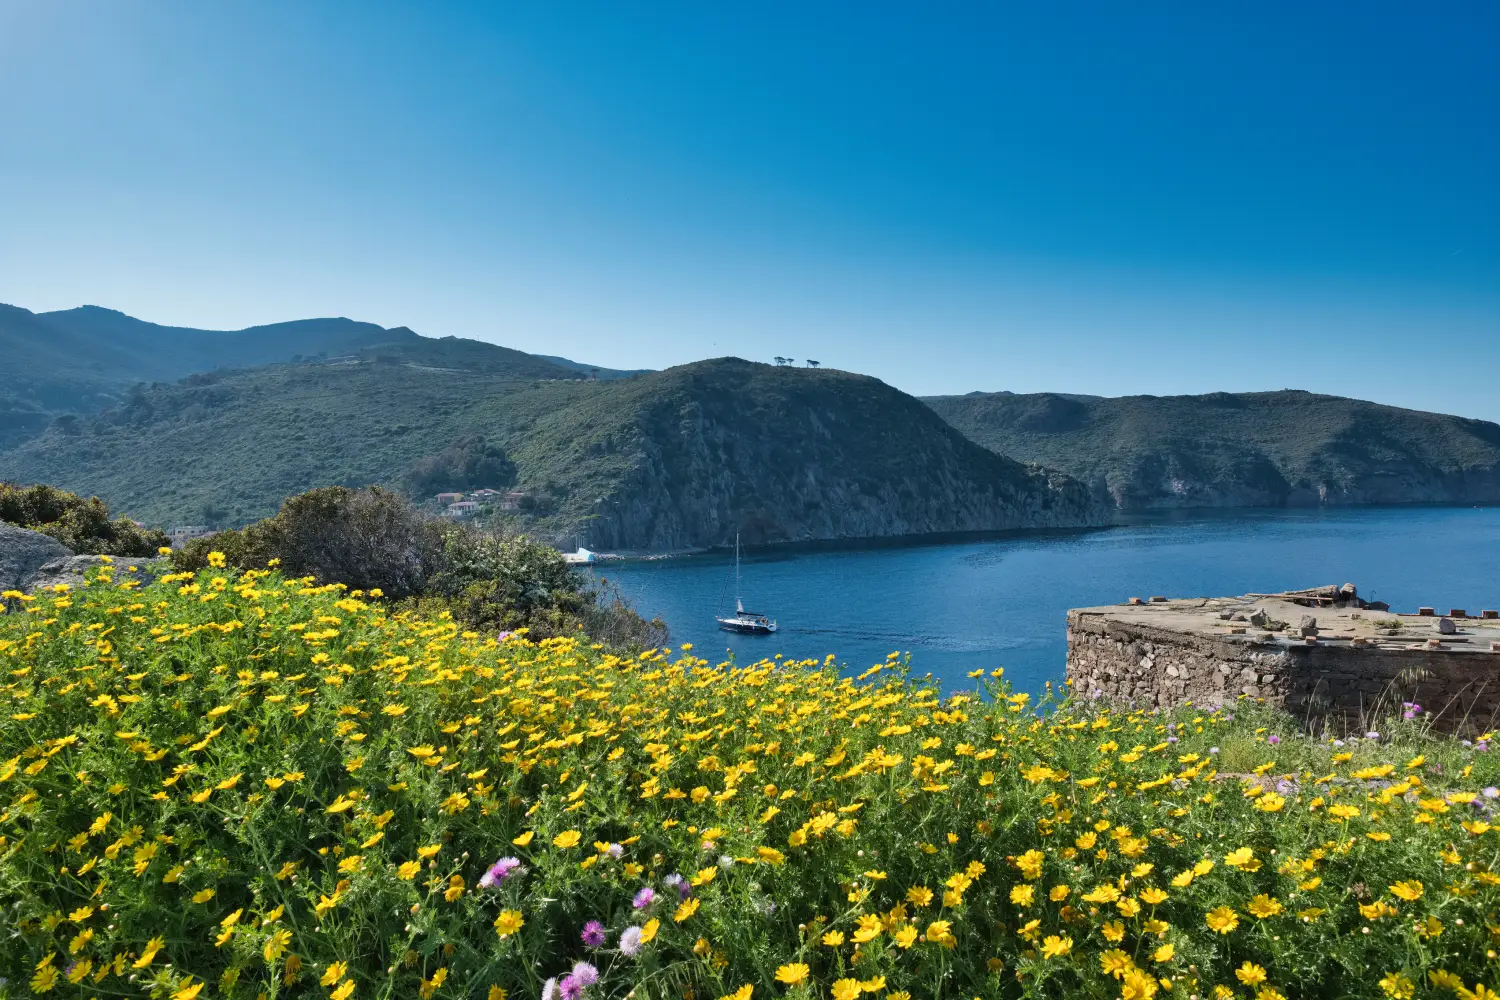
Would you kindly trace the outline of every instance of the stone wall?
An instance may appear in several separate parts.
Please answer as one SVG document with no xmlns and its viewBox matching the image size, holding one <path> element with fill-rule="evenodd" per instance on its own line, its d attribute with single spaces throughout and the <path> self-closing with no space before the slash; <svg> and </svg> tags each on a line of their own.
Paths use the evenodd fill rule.
<svg viewBox="0 0 1500 1000">
<path fill-rule="evenodd" d="M 1398 710 L 1403 702 L 1415 702 L 1431 713 L 1438 728 L 1476 732 L 1500 726 L 1500 655 L 1466 651 L 1378 648 L 1329 643 L 1302 645 L 1283 639 L 1265 640 L 1243 635 L 1209 636 L 1110 620 L 1101 614 L 1076 611 L 1069 612 L 1067 676 L 1077 695 L 1153 707 L 1167 707 L 1187 701 L 1216 708 L 1243 695 L 1261 699 L 1306 719 L 1326 719 L 1337 726 L 1358 727 Z"/>
</svg>

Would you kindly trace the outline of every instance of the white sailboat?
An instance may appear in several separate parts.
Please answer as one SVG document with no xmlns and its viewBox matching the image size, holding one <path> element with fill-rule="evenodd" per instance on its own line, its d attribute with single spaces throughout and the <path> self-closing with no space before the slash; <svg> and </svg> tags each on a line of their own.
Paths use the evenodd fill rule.
<svg viewBox="0 0 1500 1000">
<path fill-rule="evenodd" d="M 716 617 L 719 627 L 726 631 L 751 634 L 771 634 L 778 630 L 778 623 L 759 612 L 744 609 L 740 594 L 740 540 L 737 532 L 735 554 L 735 615 L 728 617 Z"/>
</svg>

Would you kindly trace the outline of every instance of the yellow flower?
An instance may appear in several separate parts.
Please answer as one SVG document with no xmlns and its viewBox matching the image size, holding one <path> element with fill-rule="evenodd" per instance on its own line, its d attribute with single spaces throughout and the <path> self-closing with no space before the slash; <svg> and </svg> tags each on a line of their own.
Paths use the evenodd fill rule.
<svg viewBox="0 0 1500 1000">
<path fill-rule="evenodd" d="M 1415 994 L 1415 984 L 1408 978 L 1400 972 L 1389 972 L 1378 983 L 1386 995 L 1397 1000 L 1408 1000 Z"/>
<path fill-rule="evenodd" d="M 511 841 L 515 845 L 524 847 L 530 844 L 535 835 L 535 831 L 527 831 L 516 837 Z"/>
<path fill-rule="evenodd" d="M 498 915 L 493 925 L 501 939 L 508 937 L 520 930 L 525 922 L 522 913 L 516 910 L 502 910 Z"/>
<path fill-rule="evenodd" d="M 1388 886 L 1392 894 L 1405 901 L 1414 901 L 1422 897 L 1424 890 L 1423 882 L 1414 880 L 1403 880 Z"/>
<path fill-rule="evenodd" d="M 356 985 L 352 979 L 345 979 L 330 995 L 330 1000 L 347 1000 L 353 993 Z"/>
<path fill-rule="evenodd" d="M 338 981 L 344 977 L 346 970 L 346 963 L 339 961 L 333 961 L 328 967 L 320 978 L 320 985 L 327 986 L 335 985 Z"/>
<path fill-rule="evenodd" d="M 753 986 L 750 984 L 745 984 L 733 992 L 719 998 L 719 1000 L 751 1000 L 753 993 Z"/>
<path fill-rule="evenodd" d="M 652 918 L 645 923 L 641 928 L 641 935 L 640 940 L 642 944 L 650 943 L 655 938 L 660 926 L 660 922 L 657 918 Z"/>
<path fill-rule="evenodd" d="M 1221 934 L 1229 934 L 1239 926 L 1238 914 L 1231 908 L 1227 906 L 1220 906 L 1206 913 L 1205 921 L 1207 926 L 1212 930 Z"/>
<path fill-rule="evenodd" d="M 1101 971 L 1115 978 L 1122 978 L 1124 973 L 1134 967 L 1134 963 L 1129 955 L 1121 949 L 1110 949 L 1100 955 L 1100 961 Z"/>
<path fill-rule="evenodd" d="M 194 1000 L 202 991 L 206 984 L 201 981 L 194 984 L 181 987 L 173 994 L 173 1000 Z"/>
<path fill-rule="evenodd" d="M 682 902 L 675 912 L 673 918 L 675 922 L 682 923 L 694 915 L 698 911 L 700 904 L 698 897 L 692 897 Z"/>
<path fill-rule="evenodd" d="M 1251 914 L 1260 919 L 1265 919 L 1283 912 L 1284 907 L 1279 901 L 1265 894 L 1256 894 L 1247 905 L 1247 909 Z"/>
<path fill-rule="evenodd" d="M 1167 892 L 1156 887 L 1149 887 L 1139 893 L 1139 899 L 1149 905 L 1156 906 L 1170 898 Z"/>
<path fill-rule="evenodd" d="M 562 849 L 569 849 L 576 846 L 581 841 L 581 833 L 576 830 L 569 830 L 561 833 L 554 837 L 552 843 L 555 848 Z"/>
<path fill-rule="evenodd" d="M 415 861 L 408 861 L 401 864 L 397 869 L 397 875 L 401 880 L 410 881 L 417 875 L 421 867 L 419 863 Z"/>
<path fill-rule="evenodd" d="M 1236 979 L 1245 984 L 1252 986 L 1265 982 L 1267 977 L 1265 968 L 1246 960 L 1235 972 Z"/>
<path fill-rule="evenodd" d="M 790 963 L 780 966 L 775 973 L 775 980 L 787 985 L 796 985 L 806 980 L 810 971 L 809 966 L 803 963 Z"/>
<path fill-rule="evenodd" d="M 211 888 L 206 888 L 199 891 L 192 896 L 192 902 L 199 904 L 204 903 L 213 898 L 215 894 L 215 890 Z"/>
<path fill-rule="evenodd" d="M 830 947 L 838 947 L 844 943 L 845 937 L 842 931 L 832 930 L 823 935 L 821 940 L 823 945 Z"/>
<path fill-rule="evenodd" d="M 1255 859 L 1253 850 L 1248 847 L 1241 847 L 1229 853 L 1223 860 L 1226 865 L 1243 869 L 1249 871 L 1253 871 L 1261 867 Z"/>
<path fill-rule="evenodd" d="M 1034 900 L 1035 890 L 1031 884 L 1017 884 L 1012 887 L 1009 894 L 1010 901 L 1015 905 L 1022 907 L 1031 906 Z"/>
<path fill-rule="evenodd" d="M 855 1000 L 860 995 L 861 989 L 858 981 L 850 978 L 844 978 L 835 981 L 831 987 L 832 1000 Z"/>
<path fill-rule="evenodd" d="M 919 934 L 916 928 L 910 925 L 905 925 L 893 932 L 892 937 L 897 946 L 903 949 L 909 949 L 915 942 L 918 938 Z"/>
<path fill-rule="evenodd" d="M 1065 956 L 1072 950 L 1073 940 L 1070 936 L 1048 935 L 1043 939 L 1041 953 L 1044 959 Z"/>
<path fill-rule="evenodd" d="M 1171 943 L 1166 943 L 1157 948 L 1152 955 L 1152 961 L 1159 963 L 1164 963 L 1172 960 L 1175 954 L 1175 946 Z"/>
<path fill-rule="evenodd" d="M 268 938 L 263 949 L 263 958 L 268 962 L 274 961 L 283 955 L 291 941 L 292 935 L 290 931 L 285 929 L 278 929 Z"/>
<path fill-rule="evenodd" d="M 924 886 L 917 886 L 908 889 L 905 895 L 906 900 L 917 906 L 925 906 L 931 903 L 933 896 L 933 891 Z"/>
</svg>

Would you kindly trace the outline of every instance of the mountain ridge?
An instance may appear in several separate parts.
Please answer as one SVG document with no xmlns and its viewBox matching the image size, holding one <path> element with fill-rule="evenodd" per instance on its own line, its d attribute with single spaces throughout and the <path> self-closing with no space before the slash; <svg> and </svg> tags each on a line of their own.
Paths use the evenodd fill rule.
<svg viewBox="0 0 1500 1000">
<path fill-rule="evenodd" d="M 501 450 L 516 480 L 492 483 L 528 494 L 522 527 L 558 541 L 577 537 L 595 547 L 658 551 L 727 543 L 737 531 L 753 542 L 801 541 L 1102 524 L 1104 511 L 1079 482 L 990 453 L 964 437 L 917 400 L 867 376 L 826 369 L 794 369 L 721 358 L 623 379 L 592 381 L 520 352 L 474 354 L 468 341 L 424 340 L 409 353 L 386 345 L 360 356 L 196 374 L 174 384 L 137 385 L 122 401 L 86 419 L 61 422 L 0 455 L 0 478 L 44 482 L 99 495 L 121 510 L 155 523 L 241 523 L 272 513 L 283 497 L 320 485 L 401 484 L 410 471 L 457 447 Z"/>
<path fill-rule="evenodd" d="M 1255 393 L 1216 393 L 1176 396 L 1079 397 L 1055 393 L 997 393 L 926 397 L 922 401 L 973 440 L 993 451 L 1060 469 L 1086 482 L 1098 497 L 1118 508 L 1249 506 L 1404 503 L 1500 503 L 1500 425 L 1476 419 L 1424 412 L 1297 389 Z"/>
</svg>

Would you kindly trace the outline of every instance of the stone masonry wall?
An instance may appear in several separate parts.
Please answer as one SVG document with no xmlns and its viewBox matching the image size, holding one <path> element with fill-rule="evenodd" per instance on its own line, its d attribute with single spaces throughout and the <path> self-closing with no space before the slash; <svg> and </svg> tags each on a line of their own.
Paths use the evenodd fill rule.
<svg viewBox="0 0 1500 1000">
<path fill-rule="evenodd" d="M 1076 695 L 1164 708 L 1187 701 L 1213 708 L 1245 695 L 1265 700 L 1303 718 L 1331 720 L 1335 725 L 1358 726 L 1399 709 L 1402 702 L 1418 702 L 1442 729 L 1478 732 L 1500 726 L 1500 654 L 1361 647 L 1323 642 L 1313 646 L 1235 636 L 1212 637 L 1113 621 L 1100 615 L 1069 612 L 1067 674 Z"/>
</svg>

